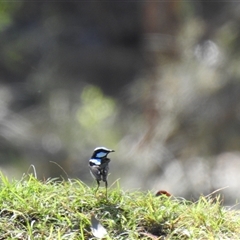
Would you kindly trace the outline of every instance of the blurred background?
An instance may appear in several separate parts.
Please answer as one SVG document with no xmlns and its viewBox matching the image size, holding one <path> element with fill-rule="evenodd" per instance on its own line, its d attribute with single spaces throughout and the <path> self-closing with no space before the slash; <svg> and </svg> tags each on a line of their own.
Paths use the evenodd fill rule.
<svg viewBox="0 0 240 240">
<path fill-rule="evenodd" d="M 39 179 L 46 179 L 50 177 L 78 178 L 91 186 L 96 186 L 88 171 L 88 161 L 95 147 L 104 146 L 113 149 L 117 152 L 111 154 L 109 185 L 113 183 L 120 178 L 120 186 L 127 190 L 149 190 L 153 192 L 165 189 L 174 195 L 196 200 L 201 194 L 208 194 L 222 187 L 228 187 L 220 192 L 223 196 L 225 205 L 233 205 L 238 201 L 240 194 L 240 17 L 240 3 L 236 1 L 103 1 L 63 2 L 23 1 L 10 2 L 0 2 L 0 170 L 10 178 L 20 179 L 22 175 L 33 171 L 30 166 L 34 165 Z"/>
</svg>

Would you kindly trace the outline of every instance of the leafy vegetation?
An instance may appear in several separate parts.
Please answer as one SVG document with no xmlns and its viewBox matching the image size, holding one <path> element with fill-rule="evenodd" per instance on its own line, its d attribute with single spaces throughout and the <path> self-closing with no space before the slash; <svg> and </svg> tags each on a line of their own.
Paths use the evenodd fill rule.
<svg viewBox="0 0 240 240">
<path fill-rule="evenodd" d="M 119 186 L 115 187 L 110 187 L 108 199 L 105 198 L 105 193 L 102 189 L 95 195 L 94 189 L 87 186 L 79 180 L 60 181 L 55 179 L 50 179 L 44 182 L 39 181 L 32 175 L 25 176 L 19 181 L 14 180 L 10 181 L 3 175 L 1 175 L 1 181 L 0 204 L 1 208 L 0 215 L 0 239 L 95 239 L 92 235 L 90 227 L 91 225 L 91 214 L 95 214 L 101 223 L 107 230 L 109 235 L 106 239 L 239 239 L 240 235 L 240 212 L 227 209 L 221 205 L 219 198 L 201 197 L 196 203 L 173 197 L 161 196 L 156 198 L 151 192 L 124 192 Z"/>
</svg>

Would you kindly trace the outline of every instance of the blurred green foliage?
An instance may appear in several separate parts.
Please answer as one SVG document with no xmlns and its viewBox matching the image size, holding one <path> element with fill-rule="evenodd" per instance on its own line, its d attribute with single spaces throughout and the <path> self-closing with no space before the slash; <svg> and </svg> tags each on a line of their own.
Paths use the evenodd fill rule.
<svg viewBox="0 0 240 240">
<path fill-rule="evenodd" d="M 86 86 L 81 95 L 81 99 L 83 103 L 83 106 L 79 109 L 78 114 L 78 119 L 80 124 L 85 128 L 91 128 L 97 126 L 102 123 L 105 119 L 113 115 L 115 106 L 115 102 L 112 98 L 108 97 L 105 97 L 102 92 L 98 87 L 92 86 Z"/>
<path fill-rule="evenodd" d="M 81 95 L 81 100 L 82 104 L 77 113 L 77 118 L 80 125 L 84 132 L 91 133 L 91 138 L 98 142 L 105 142 L 105 144 L 113 145 L 115 141 L 114 146 L 118 138 L 117 135 L 118 130 L 113 126 L 113 121 L 116 111 L 116 104 L 114 99 L 104 95 L 100 88 L 90 85 L 84 88 Z"/>
<path fill-rule="evenodd" d="M 7 2 L 9 1 L 1 1 L 0 4 L 0 31 L 2 31 L 6 28 L 11 25 L 13 18 L 13 12 L 17 11 L 20 7 L 22 3 L 21 1 Z"/>
</svg>

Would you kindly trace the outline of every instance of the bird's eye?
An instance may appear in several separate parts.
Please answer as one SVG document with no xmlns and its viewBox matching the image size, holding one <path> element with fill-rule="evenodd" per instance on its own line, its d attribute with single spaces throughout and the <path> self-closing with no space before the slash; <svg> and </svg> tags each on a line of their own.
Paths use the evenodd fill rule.
<svg viewBox="0 0 240 240">
<path fill-rule="evenodd" d="M 104 152 L 100 152 L 96 154 L 96 157 L 101 158 L 106 156 L 108 154 Z"/>
</svg>

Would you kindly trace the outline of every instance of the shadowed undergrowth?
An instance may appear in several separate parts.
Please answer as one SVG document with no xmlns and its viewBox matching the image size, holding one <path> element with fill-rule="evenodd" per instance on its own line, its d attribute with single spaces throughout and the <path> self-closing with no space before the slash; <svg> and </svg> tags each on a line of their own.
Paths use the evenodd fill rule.
<svg viewBox="0 0 240 240">
<path fill-rule="evenodd" d="M 1 174 L 0 190 L 0 239 L 95 239 L 92 235 L 90 227 L 91 213 L 95 215 L 106 229 L 109 235 L 107 239 L 240 239 L 240 211 L 229 210 L 221 206 L 219 198 L 202 197 L 195 203 L 184 200 L 165 196 L 155 197 L 151 192 L 123 192 L 119 186 L 109 189 L 108 199 L 105 198 L 105 192 L 103 187 L 95 196 L 94 190 L 78 180 L 59 181 L 55 179 L 51 179 L 44 182 L 41 182 L 31 175 L 25 176 L 20 180 L 15 180 L 9 181 L 5 176 Z"/>
</svg>

